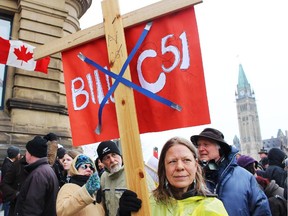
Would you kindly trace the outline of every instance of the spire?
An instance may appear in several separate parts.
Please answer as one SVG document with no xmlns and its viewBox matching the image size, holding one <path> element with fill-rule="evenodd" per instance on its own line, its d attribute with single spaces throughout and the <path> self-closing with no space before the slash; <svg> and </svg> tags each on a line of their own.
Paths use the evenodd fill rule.
<svg viewBox="0 0 288 216">
<path fill-rule="evenodd" d="M 250 86 L 246 77 L 245 73 L 241 64 L 239 64 L 239 68 L 238 83 L 238 89 L 245 89 L 246 86 L 246 89 L 249 85 Z"/>
<path fill-rule="evenodd" d="M 239 69 L 238 82 L 237 89 L 238 95 L 238 99 L 248 97 L 254 97 L 254 92 L 252 92 L 250 85 L 246 77 L 245 73 L 241 64 L 239 64 Z"/>
</svg>

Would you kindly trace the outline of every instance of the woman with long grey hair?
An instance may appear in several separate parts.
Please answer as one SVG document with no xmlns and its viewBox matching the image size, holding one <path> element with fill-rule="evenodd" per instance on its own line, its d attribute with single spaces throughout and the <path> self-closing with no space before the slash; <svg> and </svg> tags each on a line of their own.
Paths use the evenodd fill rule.
<svg viewBox="0 0 288 216">
<path fill-rule="evenodd" d="M 171 216 L 169 215 L 194 216 L 204 215 L 215 216 L 226 216 L 228 215 L 221 201 L 215 195 L 211 194 L 205 184 L 202 174 L 202 168 L 198 163 L 196 147 L 188 140 L 178 137 L 173 137 L 166 142 L 163 146 L 159 160 L 158 171 L 159 184 L 149 197 L 152 215 Z M 126 196 L 123 198 L 124 192 L 120 199 L 119 206 L 119 213 L 126 209 L 129 209 L 135 212 L 141 208 L 141 199 L 138 198 L 136 193 L 127 190 L 127 197 L 129 194 L 129 200 Z"/>
<path fill-rule="evenodd" d="M 173 137 L 166 142 L 162 149 L 161 154 L 159 159 L 158 170 L 159 183 L 158 187 L 154 190 L 150 200 L 152 215 L 228 215 L 222 203 L 215 195 L 211 194 L 205 184 L 202 174 L 202 168 L 198 163 L 197 150 L 193 144 L 189 140 L 179 137 Z"/>
</svg>

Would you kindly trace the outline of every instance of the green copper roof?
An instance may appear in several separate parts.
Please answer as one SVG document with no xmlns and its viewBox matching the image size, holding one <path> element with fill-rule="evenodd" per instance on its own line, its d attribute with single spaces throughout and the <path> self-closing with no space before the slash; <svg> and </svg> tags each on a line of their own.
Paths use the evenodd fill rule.
<svg viewBox="0 0 288 216">
<path fill-rule="evenodd" d="M 238 83 L 238 88 L 240 89 L 250 86 L 247 79 L 242 66 L 243 65 L 239 64 L 239 68 Z"/>
</svg>

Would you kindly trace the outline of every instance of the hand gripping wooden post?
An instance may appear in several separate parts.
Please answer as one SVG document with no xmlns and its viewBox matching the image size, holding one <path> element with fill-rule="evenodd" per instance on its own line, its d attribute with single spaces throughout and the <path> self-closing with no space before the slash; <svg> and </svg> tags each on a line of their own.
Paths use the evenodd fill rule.
<svg viewBox="0 0 288 216">
<path fill-rule="evenodd" d="M 132 89 L 127 87 L 122 84 L 119 84 L 114 94 L 119 133 L 120 135 L 120 139 L 123 155 L 123 159 L 125 167 L 125 172 L 127 187 L 131 190 L 137 193 L 137 195 L 142 199 L 142 206 L 138 213 L 134 213 L 137 215 L 149 216 L 151 213 L 148 196 L 148 192 L 146 180 L 146 175 L 144 169 L 142 152 L 135 105 L 133 91 Z M 125 38 L 121 15 L 120 16 L 118 0 L 102 0 L 102 10 L 104 21 L 104 26 L 109 62 L 110 70 L 115 73 L 119 73 L 124 63 L 128 56 L 126 47 Z M 124 77 L 129 80 L 131 80 L 130 70 L 128 66 L 123 76 Z"/>
</svg>

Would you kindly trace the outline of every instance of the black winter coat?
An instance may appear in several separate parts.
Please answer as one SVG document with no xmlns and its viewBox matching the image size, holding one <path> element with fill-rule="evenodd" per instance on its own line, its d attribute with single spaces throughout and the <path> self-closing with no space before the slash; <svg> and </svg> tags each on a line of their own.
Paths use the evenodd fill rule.
<svg viewBox="0 0 288 216">
<path fill-rule="evenodd" d="M 269 165 L 265 172 L 264 171 L 263 177 L 268 178 L 270 181 L 275 180 L 277 184 L 281 187 L 285 188 L 285 180 L 287 177 L 287 173 L 284 169 L 279 166 L 275 165 Z"/>
<path fill-rule="evenodd" d="M 17 195 L 18 195 L 22 184 L 26 178 L 28 174 L 24 169 L 24 166 L 28 165 L 27 164 L 27 163 L 24 157 L 19 160 L 14 162 L 10 168 L 6 173 L 0 185 L 0 191 L 1 189 L 3 195 L 3 199 L 6 203 L 8 201 L 10 202 L 9 215 L 10 216 L 14 215 L 15 206 L 16 202 Z"/>
<path fill-rule="evenodd" d="M 6 157 L 3 162 L 1 170 L 1 181 L 2 181 L 7 172 L 11 167 L 13 163 L 8 157 Z"/>
<path fill-rule="evenodd" d="M 25 170 L 29 173 L 26 179 L 21 188 L 20 193 L 17 200 L 16 207 L 14 215 L 21 216 L 56 216 L 56 201 L 57 195 L 59 188 L 58 180 L 52 168 L 48 163 L 47 157 L 44 157 L 33 163 L 25 166 Z"/>
</svg>

